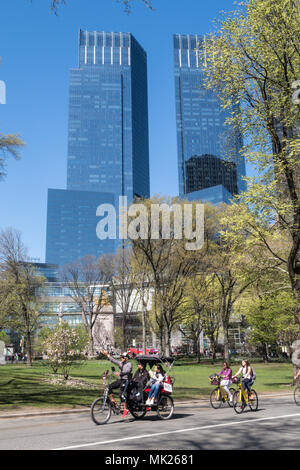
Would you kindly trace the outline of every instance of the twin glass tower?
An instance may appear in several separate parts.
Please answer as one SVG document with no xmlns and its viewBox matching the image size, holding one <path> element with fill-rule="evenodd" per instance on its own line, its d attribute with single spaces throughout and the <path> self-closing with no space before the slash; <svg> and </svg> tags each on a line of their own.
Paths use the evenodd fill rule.
<svg viewBox="0 0 300 470">
<path fill-rule="evenodd" d="M 119 196 L 127 196 L 129 204 L 136 198 L 150 198 L 148 116 L 147 68 L 147 54 L 131 33 L 92 32 L 79 30 L 79 45 L 78 68 L 70 70 L 67 174 L 67 190 L 48 189 L 46 262 L 64 265 L 87 255 L 100 256 L 104 253 L 114 252 L 121 243 L 117 240 L 100 240 L 95 233 L 99 219 L 96 215 L 97 207 L 102 204 L 113 204 L 117 210 Z M 234 144 L 233 158 L 228 155 L 225 144 L 229 132 L 225 124 L 226 115 L 222 112 L 217 97 L 203 88 L 203 72 L 200 65 L 197 49 L 203 45 L 203 38 L 193 35 L 174 35 L 175 90 L 178 158 L 179 192 L 180 197 L 191 200 L 199 200 L 215 203 L 228 202 L 231 196 L 243 190 L 242 177 L 245 173 L 244 160 L 239 157 L 240 142 L 236 140 Z"/>
<path fill-rule="evenodd" d="M 70 70 L 68 140 L 67 175 L 67 190 L 48 189 L 47 237 L 46 246 L 46 262 L 64 265 L 87 255 L 100 256 L 104 253 L 115 252 L 120 243 L 116 240 L 107 239 L 101 240 L 97 237 L 96 228 L 99 219 L 96 215 L 98 205 L 111 204 L 117 209 L 120 196 L 127 196 L 129 204 L 136 198 L 150 198 L 147 75 L 147 56 L 143 49 L 130 33 L 112 33 L 84 31 L 79 30 L 79 68 Z"/>
<path fill-rule="evenodd" d="M 231 197 L 245 190 L 245 184 L 242 178 L 245 174 L 245 160 L 240 154 L 242 142 L 225 123 L 230 114 L 223 110 L 217 97 L 212 91 L 206 90 L 203 84 L 205 61 L 205 37 L 194 35 L 182 35 L 178 34 L 173 36 L 174 48 L 175 86 L 176 114 L 179 191 L 180 197 L 189 200 L 200 200 L 214 204 L 222 202 L 229 203 Z"/>
</svg>

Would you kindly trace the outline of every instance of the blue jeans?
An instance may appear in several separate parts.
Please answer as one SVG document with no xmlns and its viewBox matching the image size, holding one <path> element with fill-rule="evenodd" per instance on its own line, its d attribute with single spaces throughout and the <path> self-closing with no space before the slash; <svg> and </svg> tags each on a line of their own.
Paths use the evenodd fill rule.
<svg viewBox="0 0 300 470">
<path fill-rule="evenodd" d="M 251 378 L 247 378 L 242 380 L 242 386 L 244 390 L 248 390 L 249 393 L 251 393 L 251 391 L 250 386 L 253 385 L 254 382 L 253 381 Z"/>
<path fill-rule="evenodd" d="M 158 393 L 160 388 L 161 388 L 161 384 L 160 383 L 156 384 L 158 383 L 152 385 L 148 395 L 148 399 L 152 398 L 151 397 L 155 399 Z"/>
</svg>

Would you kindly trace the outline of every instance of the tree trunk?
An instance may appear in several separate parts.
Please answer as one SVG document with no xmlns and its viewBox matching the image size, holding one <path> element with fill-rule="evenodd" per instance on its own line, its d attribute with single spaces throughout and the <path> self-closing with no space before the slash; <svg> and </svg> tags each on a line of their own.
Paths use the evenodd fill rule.
<svg viewBox="0 0 300 470">
<path fill-rule="evenodd" d="M 32 366 L 32 348 L 31 335 L 30 331 L 27 331 L 26 338 L 26 342 L 27 360 L 27 366 Z"/>
<path fill-rule="evenodd" d="M 127 346 L 126 327 L 127 326 L 126 323 L 127 316 L 125 312 L 123 312 L 122 319 L 122 327 L 123 343 L 122 341 L 123 352 L 127 351 Z"/>
<path fill-rule="evenodd" d="M 142 343 L 143 353 L 146 354 L 146 311 L 145 307 L 143 307 L 142 314 Z"/>
<path fill-rule="evenodd" d="M 201 360 L 200 347 L 200 335 L 201 334 L 197 335 L 197 341 L 196 345 L 197 351 L 197 363 L 199 364 Z"/>
<path fill-rule="evenodd" d="M 212 356 L 212 363 L 214 364 L 216 360 L 216 350 L 215 345 L 213 345 Z"/>
<path fill-rule="evenodd" d="M 222 324 L 223 328 L 224 344 L 224 360 L 228 362 L 228 363 L 230 362 L 229 351 L 229 347 L 228 330 L 228 325 L 223 320 Z"/>
<path fill-rule="evenodd" d="M 166 330 L 165 347 L 165 353 L 164 351 L 165 356 L 169 357 L 171 353 L 171 332 L 170 332 L 167 327 Z"/>
<path fill-rule="evenodd" d="M 212 362 L 213 364 L 216 360 L 216 345 L 215 338 L 211 337 L 209 337 L 210 341 L 210 348 L 212 355 Z"/>
<path fill-rule="evenodd" d="M 263 358 L 265 363 L 269 362 L 268 355 L 268 347 L 266 343 L 264 343 L 263 346 Z"/>
<path fill-rule="evenodd" d="M 90 342 L 88 350 L 89 348 L 89 355 L 90 357 L 94 357 L 95 353 L 94 352 L 94 343 L 93 330 L 91 326 L 89 329 L 89 334 Z"/>
</svg>

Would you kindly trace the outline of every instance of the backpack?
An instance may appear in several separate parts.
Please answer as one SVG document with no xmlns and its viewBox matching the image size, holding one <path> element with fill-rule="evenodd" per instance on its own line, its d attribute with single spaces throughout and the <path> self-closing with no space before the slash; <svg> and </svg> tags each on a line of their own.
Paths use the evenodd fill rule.
<svg viewBox="0 0 300 470">
<path fill-rule="evenodd" d="M 255 381 L 256 379 L 256 373 L 253 367 L 252 368 L 252 380 Z"/>
</svg>

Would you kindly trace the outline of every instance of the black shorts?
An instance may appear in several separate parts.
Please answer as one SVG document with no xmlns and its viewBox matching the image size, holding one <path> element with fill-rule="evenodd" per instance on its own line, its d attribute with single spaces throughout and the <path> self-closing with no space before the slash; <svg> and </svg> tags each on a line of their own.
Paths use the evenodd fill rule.
<svg viewBox="0 0 300 470">
<path fill-rule="evenodd" d="M 125 393 L 127 388 L 128 382 L 127 380 L 119 379 L 110 384 L 108 390 L 109 394 L 111 394 L 113 390 L 119 388 L 120 390 L 119 397 L 120 395 L 121 401 L 125 401 L 124 393 Z"/>
</svg>

